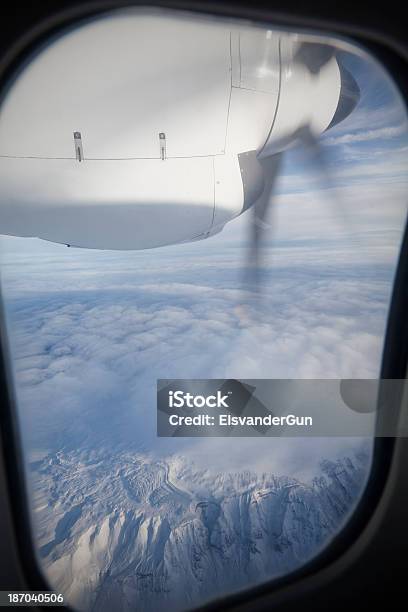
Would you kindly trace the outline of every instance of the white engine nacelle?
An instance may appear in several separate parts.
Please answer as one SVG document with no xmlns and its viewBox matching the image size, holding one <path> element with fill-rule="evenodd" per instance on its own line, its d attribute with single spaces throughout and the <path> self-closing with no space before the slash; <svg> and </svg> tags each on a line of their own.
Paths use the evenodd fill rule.
<svg viewBox="0 0 408 612">
<path fill-rule="evenodd" d="M 32 58 L 9 89 L 0 111 L 0 233 L 21 236 L 33 236 L 74 246 L 105 249 L 141 249 L 205 238 L 221 230 L 224 224 L 252 205 L 264 191 L 265 178 L 259 161 L 296 144 L 296 132 L 306 125 L 318 136 L 332 123 L 342 97 L 343 73 L 334 56 L 330 56 L 314 70 L 309 56 L 301 58 L 304 45 L 298 37 L 251 27 L 242 29 L 199 20 L 141 13 L 135 10 L 115 13 L 84 24 L 58 38 Z M 314 57 L 325 57 L 316 47 Z"/>
</svg>

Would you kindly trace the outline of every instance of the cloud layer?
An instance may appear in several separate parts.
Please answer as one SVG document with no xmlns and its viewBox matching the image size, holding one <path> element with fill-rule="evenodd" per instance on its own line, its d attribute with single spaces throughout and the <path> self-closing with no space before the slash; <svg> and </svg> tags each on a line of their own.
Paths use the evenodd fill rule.
<svg viewBox="0 0 408 612">
<path fill-rule="evenodd" d="M 262 270 L 262 293 L 258 297 L 243 279 L 245 226 L 234 228 L 224 241 L 219 237 L 204 242 L 140 253 L 116 253 L 75 250 L 38 242 L 28 253 L 5 252 L 4 279 L 18 396 L 26 438 L 32 450 L 45 452 L 61 447 L 93 446 L 132 447 L 163 455 L 180 453 L 205 466 L 219 470 L 250 468 L 306 477 L 314 473 L 324 453 L 336 457 L 358 442 L 351 440 L 312 440 L 156 439 L 155 394 L 157 378 L 307 378 L 376 377 L 379 372 L 384 331 L 400 235 L 396 228 L 404 210 L 397 207 L 382 213 L 387 226 L 375 232 L 376 223 L 359 206 L 350 222 L 355 231 L 352 242 L 335 229 L 339 221 L 330 220 L 320 198 L 299 198 L 297 209 L 288 197 L 280 202 L 280 222 L 272 226 L 270 239 L 264 242 Z M 333 235 L 327 235 L 327 223 L 332 223 Z M 361 231 L 364 215 L 366 232 Z M 303 222 L 303 238 L 298 223 Z"/>
</svg>

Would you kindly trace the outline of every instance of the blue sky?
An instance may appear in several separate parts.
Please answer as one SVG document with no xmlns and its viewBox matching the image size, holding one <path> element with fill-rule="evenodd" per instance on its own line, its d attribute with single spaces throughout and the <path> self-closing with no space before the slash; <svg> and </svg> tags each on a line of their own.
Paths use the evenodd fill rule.
<svg viewBox="0 0 408 612">
<path fill-rule="evenodd" d="M 287 152 L 276 192 L 262 258 L 263 290 L 261 301 L 242 286 L 242 268 L 245 261 L 250 212 L 229 224 L 222 233 L 206 241 L 141 252 L 109 252 L 72 249 L 35 239 L 1 238 L 2 280 L 22 428 L 31 456 L 69 446 L 100 444 L 137 447 L 159 454 L 183 453 L 212 470 L 251 468 L 307 478 L 315 475 L 320 458 L 344 455 L 356 440 L 273 440 L 242 440 L 157 440 L 155 434 L 155 384 L 157 378 L 231 377 L 240 378 L 272 377 L 305 378 L 372 377 L 378 376 L 388 305 L 406 211 L 406 194 L 408 179 L 408 135 L 405 111 L 392 83 L 377 65 L 349 54 L 342 59 L 358 81 L 363 97 L 351 116 L 321 138 L 331 174 L 330 185 L 322 184 L 321 177 L 302 151 Z"/>
</svg>

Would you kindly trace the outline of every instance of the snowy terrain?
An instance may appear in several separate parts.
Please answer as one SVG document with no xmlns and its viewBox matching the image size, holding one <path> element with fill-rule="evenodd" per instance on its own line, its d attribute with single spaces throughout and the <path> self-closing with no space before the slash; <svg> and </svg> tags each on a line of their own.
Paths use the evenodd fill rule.
<svg viewBox="0 0 408 612">
<path fill-rule="evenodd" d="M 365 481 L 370 459 L 368 449 L 363 448 L 353 456 L 335 461 L 322 461 L 320 473 L 308 484 L 293 478 L 265 473 L 260 475 L 247 471 L 215 474 L 200 470 L 180 456 L 158 461 L 146 454 L 125 452 L 111 455 L 104 450 L 57 452 L 32 464 L 34 491 L 34 517 L 42 562 L 54 589 L 63 592 L 70 603 L 80 610 L 155 611 L 165 605 L 167 610 L 181 610 L 292 571 L 317 553 L 336 533 L 357 501 Z"/>
</svg>

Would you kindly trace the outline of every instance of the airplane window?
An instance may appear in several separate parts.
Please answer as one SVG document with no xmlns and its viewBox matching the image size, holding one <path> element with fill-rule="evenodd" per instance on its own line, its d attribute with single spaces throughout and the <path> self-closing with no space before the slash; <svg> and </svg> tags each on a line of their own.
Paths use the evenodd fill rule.
<svg viewBox="0 0 408 612">
<path fill-rule="evenodd" d="M 0 233 L 2 288 L 36 555 L 50 586 L 80 611 L 189 609 L 294 572 L 331 544 L 362 498 L 371 467 L 376 417 L 371 415 L 370 428 L 336 431 L 267 434 L 264 429 L 211 435 L 211 427 L 184 424 L 169 436 L 158 430 L 164 413 L 157 410 L 161 390 L 171 381 L 179 381 L 181 392 L 169 391 L 174 407 L 186 400 L 189 390 L 217 381 L 216 401 L 223 407 L 222 384 L 242 382 L 240 390 L 251 397 L 274 380 L 319 386 L 343 379 L 379 379 L 390 297 L 405 219 L 408 176 L 408 133 L 405 109 L 391 78 L 365 51 L 347 41 L 174 12 L 132 9 L 96 16 L 65 31 L 35 53 L 10 84 L 0 107 Z M 209 400 L 193 394 L 191 417 Z"/>
</svg>

